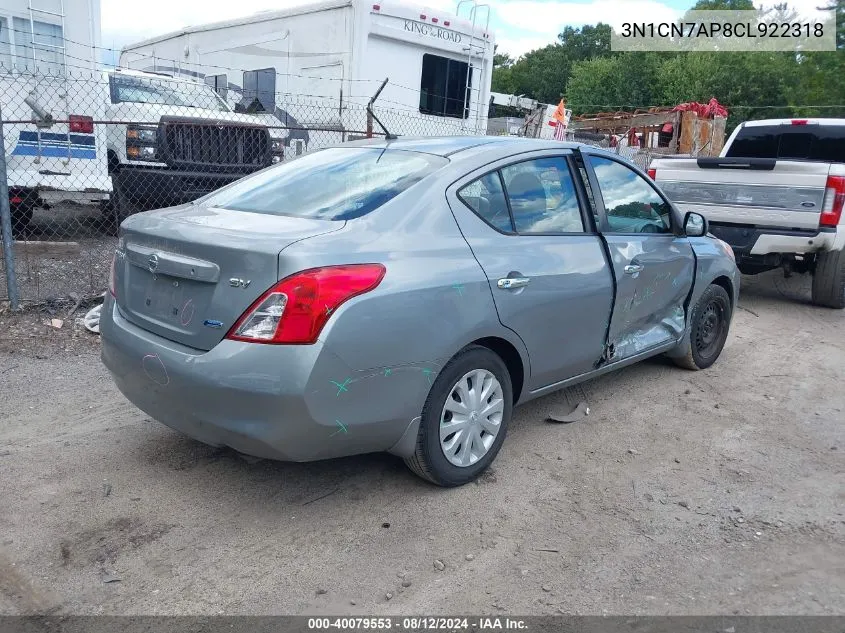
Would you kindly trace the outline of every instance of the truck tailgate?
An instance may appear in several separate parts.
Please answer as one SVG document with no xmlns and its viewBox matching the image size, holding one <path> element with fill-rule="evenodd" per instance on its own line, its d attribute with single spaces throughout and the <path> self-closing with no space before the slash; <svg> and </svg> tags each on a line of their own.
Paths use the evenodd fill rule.
<svg viewBox="0 0 845 633">
<path fill-rule="evenodd" d="M 664 159 L 651 164 L 656 171 L 656 181 L 667 195 L 683 212 L 692 211 L 705 215 L 709 221 L 719 223 L 733 223 L 787 229 L 818 229 L 830 164 L 825 163 L 778 160 L 766 168 L 744 164 L 737 159 L 728 160 Z"/>
</svg>

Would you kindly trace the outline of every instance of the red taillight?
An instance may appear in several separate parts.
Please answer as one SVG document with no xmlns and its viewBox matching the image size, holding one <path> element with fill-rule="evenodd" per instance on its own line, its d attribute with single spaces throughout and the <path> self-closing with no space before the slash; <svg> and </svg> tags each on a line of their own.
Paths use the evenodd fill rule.
<svg viewBox="0 0 845 633">
<path fill-rule="evenodd" d="M 109 281 L 109 285 L 108 289 L 112 297 L 116 297 L 116 266 L 117 254 L 115 253 L 112 260 Z"/>
<path fill-rule="evenodd" d="M 13 195 L 11 196 L 10 197 L 10 204 L 19 204 L 23 203 L 23 199 L 19 196 Z"/>
<path fill-rule="evenodd" d="M 427 18 L 428 17 L 424 14 L 420 14 L 420 20 L 426 20 Z"/>
<path fill-rule="evenodd" d="M 372 7 L 373 10 L 376 11 L 380 11 L 380 5 L 376 4 L 375 3 Z"/>
<path fill-rule="evenodd" d="M 450 27 L 450 22 L 448 21 L 444 21 L 444 26 L 448 27 L 449 25 Z"/>
<path fill-rule="evenodd" d="M 352 264 L 311 269 L 297 273 L 278 282 L 257 299 L 235 324 L 227 335 L 227 339 L 249 342 L 276 344 L 313 344 L 336 309 L 347 300 L 370 291 L 377 287 L 387 271 L 382 264 Z"/>
<path fill-rule="evenodd" d="M 792 125 L 808 125 L 809 121 L 806 119 L 794 119 L 790 121 Z"/>
<path fill-rule="evenodd" d="M 656 178 L 656 169 L 647 169 L 647 174 L 650 179 L 655 180 Z"/>
<path fill-rule="evenodd" d="M 431 18 L 432 23 L 438 23 L 438 18 L 434 17 Z"/>
<path fill-rule="evenodd" d="M 836 227 L 840 222 L 845 201 L 845 177 L 841 176 L 828 176 L 820 221 L 820 226 Z"/>
<path fill-rule="evenodd" d="M 89 116 L 75 115 L 69 115 L 69 131 L 72 133 L 93 133 L 94 129 L 93 118 Z"/>
</svg>

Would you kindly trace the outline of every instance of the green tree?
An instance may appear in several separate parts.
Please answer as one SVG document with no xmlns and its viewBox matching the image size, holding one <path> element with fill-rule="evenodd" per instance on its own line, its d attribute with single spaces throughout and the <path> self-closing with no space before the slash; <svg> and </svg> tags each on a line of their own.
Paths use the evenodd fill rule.
<svg viewBox="0 0 845 633">
<path fill-rule="evenodd" d="M 566 87 L 566 93 L 569 105 L 575 114 L 617 109 L 633 109 L 654 105 L 658 100 L 659 76 L 663 61 L 662 57 L 656 53 L 627 53 L 605 58 L 597 58 L 576 64 L 573 68 L 572 75 Z"/>
<path fill-rule="evenodd" d="M 494 53 L 493 68 L 508 68 L 513 65 L 514 61 L 507 53 Z"/>
<path fill-rule="evenodd" d="M 658 103 L 675 104 L 690 101 L 705 102 L 714 97 L 724 104 L 739 121 L 751 118 L 789 116 L 790 95 L 795 92 L 798 69 L 796 58 L 793 53 L 743 52 L 700 53 L 692 52 L 679 55 L 665 62 L 660 70 Z"/>
<path fill-rule="evenodd" d="M 753 0 L 698 0 L 691 10 L 755 10 Z"/>
<path fill-rule="evenodd" d="M 494 62 L 493 79 L 493 91 L 525 95 L 549 103 L 556 103 L 563 95 L 573 64 L 594 58 L 609 56 L 611 27 L 606 24 L 601 23 L 577 28 L 568 26 L 558 36 L 558 42 L 529 52 L 509 66 L 497 66 Z"/>
<path fill-rule="evenodd" d="M 799 79 L 797 88 L 791 102 L 795 107 L 794 114 L 800 116 L 845 116 L 845 108 L 799 107 L 803 106 L 840 106 L 845 104 L 845 0 L 837 0 L 836 2 L 824 4 L 819 8 L 835 11 L 834 17 L 837 36 L 837 50 L 832 52 L 812 52 L 801 56 L 799 60 Z M 825 28 L 834 28 L 834 23 L 828 22 Z"/>
</svg>

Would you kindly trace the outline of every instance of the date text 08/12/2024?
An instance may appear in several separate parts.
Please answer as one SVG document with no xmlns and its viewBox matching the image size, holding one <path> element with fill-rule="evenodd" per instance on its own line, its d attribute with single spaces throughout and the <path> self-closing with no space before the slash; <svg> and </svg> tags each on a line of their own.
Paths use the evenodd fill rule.
<svg viewBox="0 0 845 633">
<path fill-rule="evenodd" d="M 420 616 L 399 618 L 383 617 L 349 617 L 327 618 L 308 618 L 308 630 L 351 630 L 355 631 L 378 630 L 418 631 L 427 630 L 450 631 L 483 631 L 527 630 L 527 625 L 524 620 L 516 618 L 483 617 L 479 618 L 453 617 L 425 617 Z"/>
</svg>

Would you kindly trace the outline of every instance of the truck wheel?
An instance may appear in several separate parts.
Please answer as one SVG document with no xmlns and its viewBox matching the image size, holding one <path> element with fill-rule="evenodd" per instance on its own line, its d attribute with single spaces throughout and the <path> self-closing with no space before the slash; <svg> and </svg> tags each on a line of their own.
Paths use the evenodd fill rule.
<svg viewBox="0 0 845 633">
<path fill-rule="evenodd" d="M 139 211 L 139 207 L 128 193 L 115 174 L 112 177 L 113 189 L 110 200 L 101 206 L 103 228 L 105 232 L 114 235 L 118 234 L 120 225 L 124 219 Z"/>
<path fill-rule="evenodd" d="M 34 211 L 31 205 L 12 205 L 10 209 L 13 233 L 18 233 L 26 229 L 32 220 Z"/>
<path fill-rule="evenodd" d="M 405 460 L 410 469 L 419 476 L 440 486 L 451 487 L 463 485 L 477 478 L 494 460 L 504 440 L 512 411 L 513 392 L 509 372 L 500 357 L 485 347 L 471 345 L 453 358 L 443 369 L 434 382 L 424 406 L 414 455 Z"/>
<path fill-rule="evenodd" d="M 817 256 L 816 267 L 813 275 L 812 290 L 812 301 L 815 305 L 838 309 L 845 309 L 845 249 L 840 251 L 822 252 Z"/>
<path fill-rule="evenodd" d="M 692 310 L 690 321 L 690 334 L 686 356 L 673 358 L 674 362 L 681 367 L 693 370 L 698 370 L 710 367 L 718 358 L 726 342 L 732 313 L 729 295 L 724 288 L 716 284 L 710 284 Z"/>
</svg>

